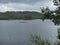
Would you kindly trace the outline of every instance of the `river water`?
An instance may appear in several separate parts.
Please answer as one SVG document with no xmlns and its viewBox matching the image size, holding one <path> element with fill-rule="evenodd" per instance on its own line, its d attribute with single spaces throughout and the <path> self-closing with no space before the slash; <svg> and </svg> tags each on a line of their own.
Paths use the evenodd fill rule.
<svg viewBox="0 0 60 45">
<path fill-rule="evenodd" d="M 49 40 L 52 44 L 53 43 L 56 41 L 57 37 L 57 28 L 59 28 L 59 26 L 54 25 L 54 24 L 51 20 L 47 20 L 43 21 L 39 19 L 34 19 L 36 20 L 0 20 L 0 45 L 35 45 L 30 41 L 31 37 L 30 35 L 33 34 L 37 34 L 38 35 L 43 39 Z"/>
</svg>

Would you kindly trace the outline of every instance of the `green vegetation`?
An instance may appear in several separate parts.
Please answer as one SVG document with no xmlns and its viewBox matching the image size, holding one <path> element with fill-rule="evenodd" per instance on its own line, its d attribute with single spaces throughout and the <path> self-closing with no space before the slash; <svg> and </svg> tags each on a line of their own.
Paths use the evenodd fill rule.
<svg viewBox="0 0 60 45">
<path fill-rule="evenodd" d="M 60 29 L 58 27 L 57 31 L 58 29 L 57 34 L 58 32 L 57 38 L 57 42 L 56 40 L 55 45 L 60 45 Z"/>
<path fill-rule="evenodd" d="M 8 11 L 6 12 L 0 12 L 0 20 L 13 19 L 36 19 L 40 18 L 41 14 L 37 12 L 31 11 L 33 12 L 25 11 L 22 12 L 18 11 L 17 12 L 11 11 L 12 12 Z"/>
<path fill-rule="evenodd" d="M 48 8 L 43 8 L 41 11 L 42 17 L 41 15 L 42 19 L 41 17 L 42 20 L 48 19 L 52 20 L 52 22 L 56 25 L 60 25 L 60 7 L 56 7 L 58 8 L 54 11 L 52 11 L 47 7 Z M 55 13 L 55 14 L 54 15 L 54 13 Z"/>
<path fill-rule="evenodd" d="M 52 17 L 52 11 L 49 11 L 51 10 L 47 7 L 48 8 L 42 8 L 41 10 L 42 18 L 45 19 L 43 18 L 48 19 L 52 19 L 53 15 Z"/>
<path fill-rule="evenodd" d="M 47 40 L 42 40 L 39 36 L 35 35 L 31 35 L 32 38 L 31 41 L 38 45 L 51 45 L 51 43 Z"/>
</svg>

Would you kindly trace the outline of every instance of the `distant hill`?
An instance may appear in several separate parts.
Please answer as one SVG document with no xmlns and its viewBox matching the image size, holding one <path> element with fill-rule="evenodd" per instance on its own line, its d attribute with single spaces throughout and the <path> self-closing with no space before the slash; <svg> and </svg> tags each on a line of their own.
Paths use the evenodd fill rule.
<svg viewBox="0 0 60 45">
<path fill-rule="evenodd" d="M 33 11 L 8 11 L 6 12 L 0 12 L 0 19 L 30 19 L 28 18 L 32 19 L 36 19 L 40 18 L 41 14 L 41 13 Z"/>
<path fill-rule="evenodd" d="M 39 12 L 31 11 L 16 11 L 18 12 L 12 11 L 8 11 L 6 12 L 0 12 L 1 13 L 8 14 L 6 13 L 11 14 L 18 14 L 23 15 L 27 14 L 30 15 L 28 14 L 33 15 L 40 15 L 40 13 Z"/>
</svg>

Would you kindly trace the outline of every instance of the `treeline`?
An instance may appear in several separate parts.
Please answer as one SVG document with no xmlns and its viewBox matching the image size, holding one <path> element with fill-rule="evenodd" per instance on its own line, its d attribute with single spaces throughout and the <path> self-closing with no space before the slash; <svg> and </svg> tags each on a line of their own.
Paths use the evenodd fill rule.
<svg viewBox="0 0 60 45">
<path fill-rule="evenodd" d="M 31 11 L 15 11 L 17 12 L 13 11 L 8 11 L 6 12 L 0 12 L 0 20 L 13 19 L 39 19 L 41 15 L 39 12 Z"/>
</svg>

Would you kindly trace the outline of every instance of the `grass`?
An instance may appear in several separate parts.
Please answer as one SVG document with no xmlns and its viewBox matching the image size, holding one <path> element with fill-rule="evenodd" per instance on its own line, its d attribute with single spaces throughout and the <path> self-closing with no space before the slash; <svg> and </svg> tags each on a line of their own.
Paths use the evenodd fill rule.
<svg viewBox="0 0 60 45">
<path fill-rule="evenodd" d="M 39 36 L 35 35 L 31 35 L 31 39 L 32 37 L 31 41 L 36 44 L 39 45 L 51 45 L 51 43 L 47 40 L 42 40 Z"/>
</svg>

